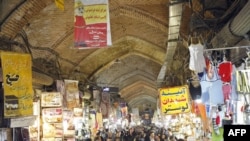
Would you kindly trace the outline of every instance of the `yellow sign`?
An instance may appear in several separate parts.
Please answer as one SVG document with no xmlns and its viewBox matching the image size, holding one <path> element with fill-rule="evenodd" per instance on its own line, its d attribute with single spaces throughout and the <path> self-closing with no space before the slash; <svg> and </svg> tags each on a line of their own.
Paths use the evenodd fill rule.
<svg viewBox="0 0 250 141">
<path fill-rule="evenodd" d="M 28 116 L 33 114 L 33 99 L 32 78 L 32 72 L 31 57 L 29 54 L 25 54 L 10 52 L 1 52 L 1 60 L 3 72 L 3 76 L 4 98 L 4 117 Z"/>
<path fill-rule="evenodd" d="M 179 86 L 168 88 L 163 88 L 158 91 L 160 92 L 161 112 L 164 114 L 174 114 L 190 112 L 191 107 L 190 109 L 189 96 L 189 90 L 187 85 L 183 86 Z"/>
<path fill-rule="evenodd" d="M 84 14 L 83 15 L 85 19 L 87 25 L 90 24 L 103 23 L 107 23 L 107 4 L 98 4 L 96 5 L 86 5 L 84 10 Z"/>
<path fill-rule="evenodd" d="M 55 3 L 58 8 L 62 10 L 64 10 L 64 0 L 55 0 Z"/>
</svg>

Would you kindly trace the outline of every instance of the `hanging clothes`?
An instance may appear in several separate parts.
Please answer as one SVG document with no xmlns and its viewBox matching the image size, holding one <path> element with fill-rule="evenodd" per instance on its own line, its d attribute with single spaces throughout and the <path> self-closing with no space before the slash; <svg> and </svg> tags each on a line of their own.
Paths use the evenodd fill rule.
<svg viewBox="0 0 250 141">
<path fill-rule="evenodd" d="M 225 82 L 231 82 L 232 78 L 232 62 L 230 61 L 225 61 L 221 62 L 218 66 L 219 71 L 218 73 L 220 76 L 222 81 Z"/>
<path fill-rule="evenodd" d="M 213 71 L 214 73 L 212 78 L 209 78 L 206 71 L 204 69 L 204 74 L 200 82 L 202 92 L 201 97 L 202 101 L 204 104 L 215 105 L 222 104 L 224 103 L 224 99 L 222 91 L 222 81 L 221 81 L 217 71 L 216 67 L 213 67 Z"/>
<path fill-rule="evenodd" d="M 233 75 L 235 78 L 235 82 L 234 80 L 235 86 L 237 88 L 235 88 L 237 92 L 241 93 L 245 93 L 248 89 L 245 78 L 247 78 L 243 75 L 245 75 L 244 70 L 245 72 L 245 64 L 243 63 L 242 62 L 241 66 L 240 66 L 236 68 L 235 66 L 235 70 L 233 74 L 235 75 Z"/>
<path fill-rule="evenodd" d="M 246 93 L 250 93 L 250 81 L 249 83 L 250 79 L 249 80 L 250 76 L 250 71 L 248 70 L 243 70 L 239 71 L 236 71 L 237 88 L 237 90 L 238 92 L 246 94 Z"/>
<path fill-rule="evenodd" d="M 211 83 L 209 82 L 204 81 L 200 82 L 202 90 L 201 98 L 202 102 L 202 103 L 207 104 L 209 104 L 209 95 L 208 91 Z"/>
<path fill-rule="evenodd" d="M 233 65 L 233 70 L 232 77 L 231 86 L 232 86 L 231 90 L 232 88 L 231 93 L 231 100 L 235 101 L 238 100 L 238 96 L 236 87 L 237 85 L 236 77 L 236 73 L 237 69 L 236 71 L 237 67 L 236 69 L 235 65 Z"/>
<path fill-rule="evenodd" d="M 214 75 L 214 69 L 215 67 L 212 61 L 208 60 L 210 61 L 207 63 L 206 73 L 207 71 L 207 78 L 209 79 L 213 79 Z"/>
<path fill-rule="evenodd" d="M 223 62 L 221 62 L 218 66 L 218 73 L 220 76 L 223 83 L 222 88 L 223 95 L 224 99 L 224 103 L 225 102 L 231 99 L 232 85 L 231 87 L 232 76 L 233 70 L 233 66 L 231 61 L 227 61 L 224 55 L 224 59 Z"/>
<path fill-rule="evenodd" d="M 204 69 L 204 74 L 200 81 L 201 91 L 201 97 L 202 103 L 207 104 L 209 104 L 209 89 L 211 85 L 211 81 L 210 80 L 206 78 L 207 74 L 205 70 Z"/>
<path fill-rule="evenodd" d="M 191 81 L 189 84 L 189 89 L 191 96 L 192 100 L 196 100 L 196 99 L 201 97 L 201 86 L 199 85 L 195 87 Z M 190 80 L 193 81 L 198 81 L 196 80 Z"/>
<path fill-rule="evenodd" d="M 205 67 L 206 69 L 206 64 L 204 54 L 203 56 L 204 46 L 202 44 L 198 43 L 199 44 L 191 44 L 189 47 L 190 56 L 189 65 L 189 69 L 194 71 L 198 73 L 204 72 L 203 71 Z"/>
<path fill-rule="evenodd" d="M 231 99 L 232 87 L 230 83 L 224 83 L 222 86 L 223 95 L 224 97 L 224 101 L 230 100 Z"/>
<path fill-rule="evenodd" d="M 222 87 L 223 84 L 221 80 L 219 78 L 219 80 L 212 82 L 211 87 L 209 89 L 209 95 L 210 99 L 209 100 L 211 105 L 225 104 L 224 103 L 224 98 L 223 94 Z"/>
</svg>

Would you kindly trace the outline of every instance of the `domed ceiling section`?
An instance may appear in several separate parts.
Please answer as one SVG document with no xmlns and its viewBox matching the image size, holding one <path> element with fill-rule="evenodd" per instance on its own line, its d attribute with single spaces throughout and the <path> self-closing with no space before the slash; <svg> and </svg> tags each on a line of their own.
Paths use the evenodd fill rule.
<svg viewBox="0 0 250 141">
<path fill-rule="evenodd" d="M 102 86 L 107 85 L 120 87 L 120 96 L 126 100 L 130 105 L 139 105 L 144 102 L 155 103 L 157 96 L 157 85 L 156 87 L 157 76 L 164 61 L 166 50 L 166 44 L 168 29 L 168 0 L 109 0 L 109 6 L 111 30 L 112 42 L 112 46 L 106 48 L 84 49 L 73 49 L 74 23 L 74 0 L 65 0 L 65 10 L 63 11 L 57 8 L 53 0 L 34 0 L 32 1 L 24 1 L 18 5 L 20 1 L 16 2 L 17 8 L 11 12 L 1 26 L 1 31 L 0 35 L 5 37 L 6 39 L 10 39 L 27 47 L 32 55 L 33 59 L 33 67 L 38 71 L 48 75 L 56 79 L 63 79 L 74 78 L 86 82 L 90 81 Z M 72 77 L 76 72 L 80 72 L 80 77 Z"/>
<path fill-rule="evenodd" d="M 213 5 L 204 5 L 204 2 L 212 3 L 210 0 L 203 1 L 199 0 L 186 1 L 184 0 L 172 0 L 170 5 L 169 0 L 109 0 L 110 23 L 111 27 L 112 46 L 106 48 L 84 49 L 73 49 L 74 23 L 74 0 L 65 0 L 65 10 L 63 11 L 57 8 L 54 0 L 2 0 L 0 3 L 0 49 L 4 50 L 30 53 L 32 57 L 34 71 L 42 74 L 54 79 L 76 79 L 82 81 L 86 84 L 90 82 L 102 86 L 107 85 L 119 87 L 120 90 L 119 95 L 126 100 L 128 104 L 136 107 L 146 102 L 155 103 L 157 96 L 157 85 L 156 81 L 162 80 L 163 85 L 168 86 L 184 84 L 191 73 L 187 66 L 188 64 L 188 54 L 187 45 L 180 45 L 188 41 L 190 35 L 197 35 L 191 32 L 198 30 L 204 34 L 204 41 L 211 45 L 210 41 L 218 31 L 240 11 L 247 2 L 246 12 L 249 8 L 249 2 L 245 0 L 241 1 L 237 0 L 233 1 L 221 0 L 214 1 Z M 181 20 L 173 20 L 178 18 L 172 15 L 176 13 L 180 9 L 168 8 L 181 3 L 185 3 L 182 13 L 180 11 Z M 241 22 L 245 26 L 234 27 L 242 31 L 249 37 L 249 26 L 248 22 Z M 176 49 L 176 51 L 169 51 L 169 41 L 181 42 Z M 235 52 L 230 55 L 238 57 L 235 59 L 242 61 L 241 57 L 247 56 L 245 53 Z M 180 26 L 180 31 L 171 30 L 172 25 L 168 22 L 169 18 L 176 25 Z M 179 35 L 176 41 L 171 39 L 168 33 Z M 161 67 L 163 71 L 163 79 L 157 79 L 158 74 L 160 74 Z M 206 25 L 205 30 L 200 30 L 200 22 Z M 170 54 L 171 62 L 167 62 L 166 58 L 166 53 Z M 224 15 L 222 17 L 218 14 L 218 10 L 223 10 Z M 197 17 L 193 17 L 194 10 L 196 14 L 201 14 Z M 245 39 L 247 44 L 249 46 L 249 39 Z M 243 41 L 243 37 L 235 39 Z M 218 16 L 221 20 L 218 25 Z M 248 17 L 243 20 L 249 21 Z M 39 83 L 45 80 L 40 79 Z M 41 83 L 47 86 L 48 83 Z M 209 11 L 204 13 L 204 9 Z M 244 16 L 249 17 L 249 13 Z M 222 36 L 226 34 L 220 32 Z M 221 35 L 216 38 L 220 39 Z M 171 54 L 174 54 L 172 59 Z M 228 3 L 228 5 L 223 4 Z M 244 27 L 244 29 L 239 28 Z"/>
<path fill-rule="evenodd" d="M 133 54 L 131 53 L 121 58 L 116 60 L 106 67 L 108 67 L 107 69 L 102 71 L 98 73 L 96 73 L 95 78 L 96 81 L 99 86 L 108 87 L 118 87 L 120 90 L 119 94 L 121 98 L 128 102 L 133 100 L 137 98 L 135 97 L 140 97 L 140 98 L 136 100 L 143 101 L 155 102 L 156 99 L 158 95 L 157 89 L 156 82 L 157 75 L 161 67 L 160 63 L 153 60 L 146 56 L 141 56 L 141 54 Z M 134 101 L 128 106 L 135 107 L 138 102 L 139 101 Z M 145 98 L 141 97 L 144 96 Z"/>
</svg>

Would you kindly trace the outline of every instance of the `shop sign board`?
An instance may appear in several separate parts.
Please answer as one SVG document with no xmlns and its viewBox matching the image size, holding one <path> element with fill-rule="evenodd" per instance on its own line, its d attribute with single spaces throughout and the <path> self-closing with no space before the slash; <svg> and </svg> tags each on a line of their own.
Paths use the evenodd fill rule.
<svg viewBox="0 0 250 141">
<path fill-rule="evenodd" d="M 11 118 L 10 126 L 11 128 L 22 127 L 26 127 L 34 125 L 34 123 L 37 118 L 37 116 L 33 115 L 35 116 L 31 115 L 33 116 L 21 117 L 15 118 Z"/>
<path fill-rule="evenodd" d="M 20 117 L 33 115 L 33 98 L 32 77 L 32 68 L 31 55 L 29 54 L 20 53 L 8 52 L 1 52 L 1 61 L 3 73 L 3 77 L 4 99 L 4 116 L 5 118 L 16 117 Z"/>
<path fill-rule="evenodd" d="M 166 114 L 176 114 L 190 112 L 191 108 L 190 105 L 189 90 L 187 85 L 183 85 L 185 86 L 178 86 L 166 88 L 163 88 L 159 89 L 160 99 L 161 113 Z"/>
</svg>

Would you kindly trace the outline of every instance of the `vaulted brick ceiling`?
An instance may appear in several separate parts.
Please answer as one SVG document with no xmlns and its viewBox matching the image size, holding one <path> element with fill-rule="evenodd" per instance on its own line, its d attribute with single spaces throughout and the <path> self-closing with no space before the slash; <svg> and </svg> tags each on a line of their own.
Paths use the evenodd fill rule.
<svg viewBox="0 0 250 141">
<path fill-rule="evenodd" d="M 109 7 L 111 28 L 112 46 L 106 48 L 92 49 L 73 49 L 74 15 L 74 0 L 65 0 L 65 10 L 63 11 L 57 8 L 53 0 L 3 0 L 0 9 L 1 17 L 1 30 L 0 34 L 1 40 L 11 45 L 11 48 L 1 41 L 1 49 L 31 53 L 33 58 L 33 67 L 34 71 L 44 74 L 54 79 L 75 79 L 83 81 L 86 84 L 94 84 L 100 86 L 110 86 L 119 87 L 120 91 L 120 96 L 126 100 L 132 106 L 136 106 L 147 103 L 154 105 L 158 96 L 158 92 L 157 77 L 166 57 L 168 34 L 169 0 L 109 0 Z M 175 65 L 167 67 L 166 85 L 182 84 L 190 74 L 187 66 L 188 60 L 188 51 L 185 45 L 180 44 L 175 53 L 173 61 Z M 192 13 L 188 1 L 184 8 L 180 34 L 186 40 L 190 32 L 189 28 L 190 17 Z M 198 4 L 193 3 L 193 10 L 199 11 L 202 7 Z M 199 0 L 193 0 L 194 3 Z M 180 0 L 179 2 L 185 2 Z"/>
<path fill-rule="evenodd" d="M 111 26 L 112 46 L 106 48 L 94 49 L 83 49 L 81 50 L 73 48 L 74 0 L 65 0 L 65 10 L 63 11 L 57 8 L 53 0 L 34 0 L 32 1 L 25 1 L 13 11 L 1 26 L 1 31 L 0 35 L 9 38 L 13 39 L 17 42 L 24 44 L 23 36 L 27 37 L 28 43 L 32 51 L 33 63 L 34 68 L 42 71 L 46 74 L 54 78 L 58 76 L 62 79 L 78 79 L 88 82 L 92 82 L 100 86 L 112 86 L 119 87 L 121 97 L 128 101 L 134 100 L 132 104 L 138 104 L 138 100 L 151 103 L 156 101 L 157 95 L 157 88 L 156 83 L 158 74 L 164 59 L 166 51 L 166 44 L 168 29 L 168 0 L 109 0 L 109 6 Z M 5 3 L 10 6 L 5 8 L 6 11 L 11 9 L 11 5 L 13 6 L 22 2 L 21 1 L 9 1 Z M 43 65 L 47 63 L 55 64 L 54 69 L 60 69 L 52 71 L 47 65 Z M 24 52 L 18 47 L 14 47 L 15 51 Z M 80 73 L 76 78 L 75 72 Z M 59 61 L 57 66 L 55 61 Z"/>
</svg>

